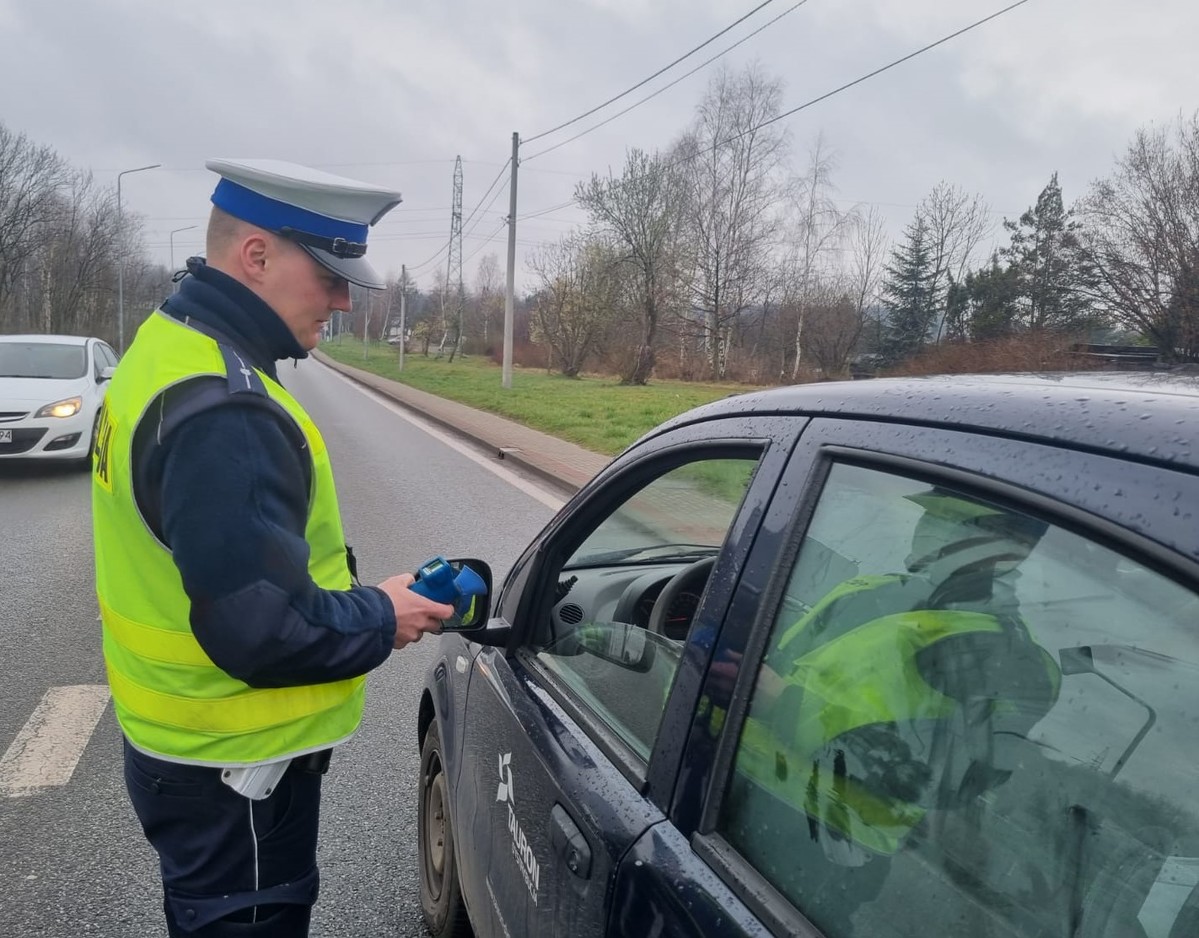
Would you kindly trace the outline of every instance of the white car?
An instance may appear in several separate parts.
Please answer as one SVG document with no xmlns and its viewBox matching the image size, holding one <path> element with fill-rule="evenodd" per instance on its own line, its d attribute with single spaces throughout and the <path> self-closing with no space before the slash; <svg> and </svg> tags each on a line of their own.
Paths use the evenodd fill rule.
<svg viewBox="0 0 1199 938">
<path fill-rule="evenodd" d="M 100 406 L 118 359 L 116 353 L 105 343 L 97 338 L 57 335 L 0 335 L 0 458 L 86 460 L 91 454 Z"/>
</svg>

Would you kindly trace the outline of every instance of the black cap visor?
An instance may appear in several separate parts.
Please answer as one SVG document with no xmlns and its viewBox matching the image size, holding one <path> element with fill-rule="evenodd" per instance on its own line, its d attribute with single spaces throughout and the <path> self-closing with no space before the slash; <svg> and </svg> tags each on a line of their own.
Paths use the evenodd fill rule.
<svg viewBox="0 0 1199 938">
<path fill-rule="evenodd" d="M 380 276 L 363 256 L 353 257 L 339 256 L 306 244 L 298 245 L 323 267 L 349 282 L 368 289 L 381 290 L 386 288 L 386 281 Z"/>
</svg>

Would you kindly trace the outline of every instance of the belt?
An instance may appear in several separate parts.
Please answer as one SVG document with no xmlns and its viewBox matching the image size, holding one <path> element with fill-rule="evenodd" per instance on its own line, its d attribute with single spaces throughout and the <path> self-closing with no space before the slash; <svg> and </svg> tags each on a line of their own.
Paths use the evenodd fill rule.
<svg viewBox="0 0 1199 938">
<path fill-rule="evenodd" d="M 292 760 L 291 767 L 297 771 L 312 774 L 327 774 L 333 749 L 329 748 L 297 757 Z"/>
</svg>

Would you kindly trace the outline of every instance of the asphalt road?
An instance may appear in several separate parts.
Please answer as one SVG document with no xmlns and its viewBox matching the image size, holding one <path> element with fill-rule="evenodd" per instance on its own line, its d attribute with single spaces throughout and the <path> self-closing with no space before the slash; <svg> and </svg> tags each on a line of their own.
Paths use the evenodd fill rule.
<svg viewBox="0 0 1199 938">
<path fill-rule="evenodd" d="M 125 795 L 120 767 L 120 736 L 106 694 L 94 589 L 88 476 L 78 470 L 0 464 L 0 791 L 0 938 L 146 938 L 163 935 L 156 859 L 142 837 Z M 354 545 L 364 582 L 376 582 L 393 573 L 412 570 L 434 554 L 481 557 L 491 563 L 498 581 L 564 497 L 532 479 L 519 477 L 495 461 L 437 432 L 423 428 L 319 364 L 306 362 L 280 373 L 320 426 L 331 450 L 348 540 Z M 418 761 L 415 743 L 416 703 L 436 639 L 429 639 L 394 656 L 370 677 L 366 718 L 357 737 L 338 751 L 326 781 L 320 856 L 323 882 L 312 933 L 321 936 L 424 936 L 417 899 L 415 812 Z M 38 755 L 44 756 L 37 786 L 21 775 L 16 753 Z"/>
</svg>

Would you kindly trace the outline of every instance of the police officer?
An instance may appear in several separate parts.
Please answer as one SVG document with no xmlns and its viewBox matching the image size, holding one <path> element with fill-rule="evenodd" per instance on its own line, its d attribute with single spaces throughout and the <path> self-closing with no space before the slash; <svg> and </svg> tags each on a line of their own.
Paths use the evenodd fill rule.
<svg viewBox="0 0 1199 938">
<path fill-rule="evenodd" d="M 304 936 L 318 889 L 316 849 L 321 781 L 332 750 L 356 732 L 363 710 L 366 673 L 449 617 L 453 609 L 410 591 L 411 575 L 394 576 L 375 587 L 355 585 L 352 555 L 345 544 L 328 453 L 314 422 L 278 380 L 277 360 L 306 358 L 333 311 L 350 309 L 349 283 L 379 290 L 385 285 L 364 258 L 368 228 L 401 200 L 395 192 L 276 160 L 211 160 L 206 166 L 220 175 L 207 232 L 207 261 L 192 257 L 179 290 L 144 322 L 111 381 L 101 419 L 93 475 L 95 553 L 107 672 L 124 741 L 126 783 L 135 812 L 160 858 L 168 934 L 193 938 Z"/>
</svg>

